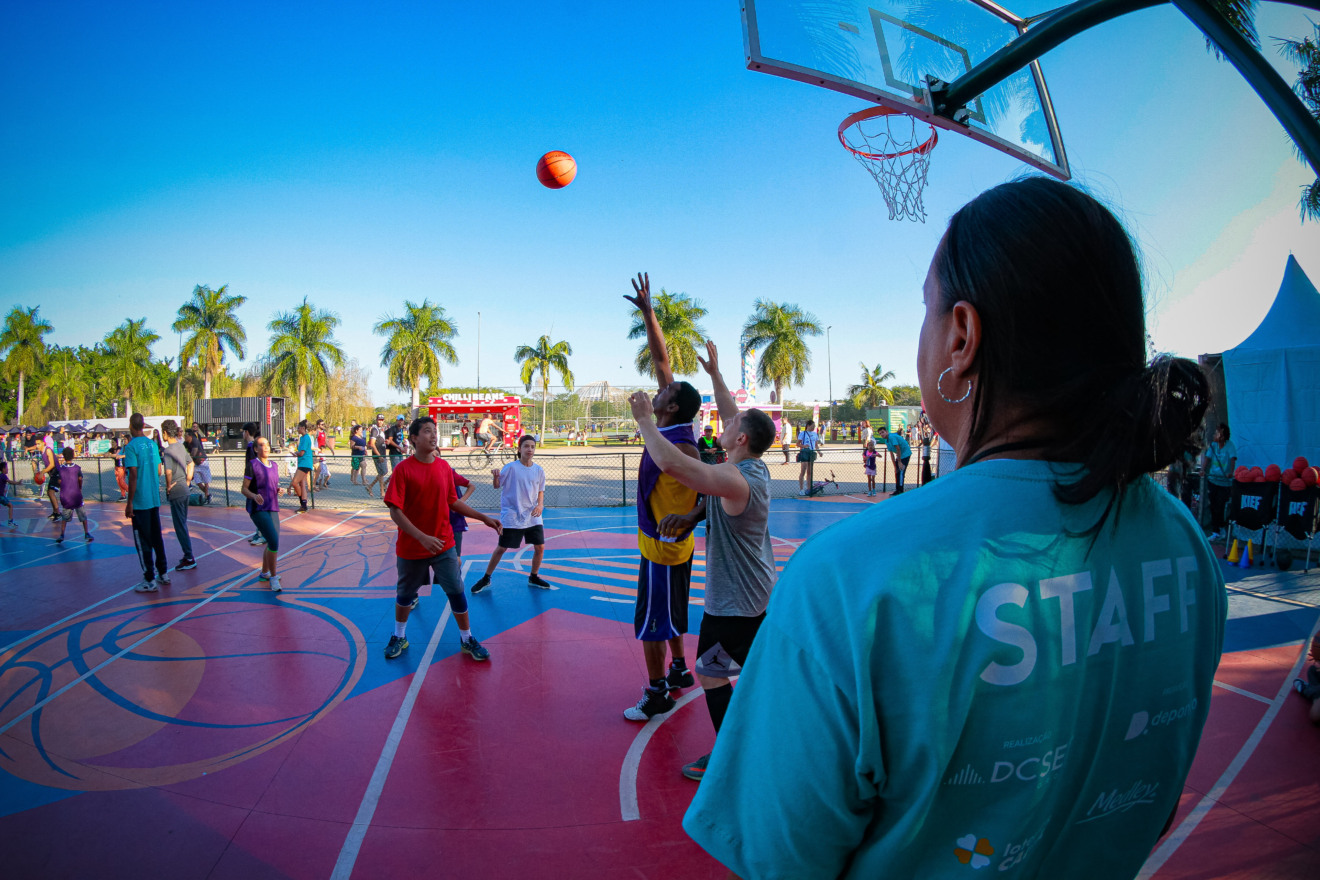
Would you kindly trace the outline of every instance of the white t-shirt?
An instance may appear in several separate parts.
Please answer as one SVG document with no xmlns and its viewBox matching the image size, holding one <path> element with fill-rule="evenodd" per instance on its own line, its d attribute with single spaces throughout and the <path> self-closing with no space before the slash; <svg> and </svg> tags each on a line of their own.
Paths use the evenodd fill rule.
<svg viewBox="0 0 1320 880">
<path fill-rule="evenodd" d="M 542 524 L 542 516 L 532 516 L 532 510 L 536 506 L 539 494 L 544 492 L 546 481 L 544 472 L 539 464 L 524 466 L 519 460 L 504 466 L 500 474 L 501 494 L 501 522 L 504 527 L 523 529 Z"/>
</svg>

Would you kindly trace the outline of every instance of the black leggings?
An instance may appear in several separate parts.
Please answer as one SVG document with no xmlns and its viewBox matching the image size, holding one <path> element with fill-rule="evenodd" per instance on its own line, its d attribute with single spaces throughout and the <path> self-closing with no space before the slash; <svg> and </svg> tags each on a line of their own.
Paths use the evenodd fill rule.
<svg viewBox="0 0 1320 880">
<path fill-rule="evenodd" d="M 144 509 L 134 508 L 132 512 L 132 525 L 134 538 L 144 573 L 144 579 L 151 579 L 153 575 L 153 567 L 160 574 L 166 574 L 168 565 L 166 560 L 158 506 Z"/>
</svg>

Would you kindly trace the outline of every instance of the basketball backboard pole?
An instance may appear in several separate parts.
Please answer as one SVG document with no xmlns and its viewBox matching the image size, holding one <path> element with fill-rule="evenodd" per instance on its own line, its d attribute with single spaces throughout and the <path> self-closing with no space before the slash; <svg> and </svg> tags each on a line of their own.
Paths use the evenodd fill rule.
<svg viewBox="0 0 1320 880">
<path fill-rule="evenodd" d="M 932 109 L 937 115 L 965 125 L 968 103 L 1068 39 L 1092 27 L 1127 13 L 1169 2 L 1177 8 L 1215 44 L 1268 106 L 1313 168 L 1320 176 L 1320 123 L 1311 115 L 1302 101 L 1256 49 L 1205 0 L 1082 0 L 1055 12 L 1034 29 L 988 57 L 951 83 L 934 80 L 927 86 Z M 1315 8 L 1315 0 L 1301 0 L 1292 4 Z"/>
</svg>

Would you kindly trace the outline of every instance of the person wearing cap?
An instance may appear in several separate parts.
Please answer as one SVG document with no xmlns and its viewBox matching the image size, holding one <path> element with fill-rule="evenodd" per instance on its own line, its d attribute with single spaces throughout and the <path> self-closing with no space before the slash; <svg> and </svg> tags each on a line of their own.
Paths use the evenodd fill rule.
<svg viewBox="0 0 1320 880">
<path fill-rule="evenodd" d="M 367 445 L 377 475 L 366 487 L 366 491 L 370 496 L 373 486 L 379 484 L 382 498 L 387 484 L 387 450 L 384 414 L 377 414 L 374 425 L 368 430 Z"/>
<path fill-rule="evenodd" d="M 385 445 L 388 451 L 391 474 L 404 458 L 403 441 L 405 432 L 404 415 L 397 415 L 394 424 L 385 431 Z"/>
</svg>

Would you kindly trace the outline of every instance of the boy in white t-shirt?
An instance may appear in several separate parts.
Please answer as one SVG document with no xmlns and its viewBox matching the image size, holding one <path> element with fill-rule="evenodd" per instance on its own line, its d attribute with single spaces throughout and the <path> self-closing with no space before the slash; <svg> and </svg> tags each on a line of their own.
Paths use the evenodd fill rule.
<svg viewBox="0 0 1320 880">
<path fill-rule="evenodd" d="M 536 439 L 530 435 L 524 435 L 518 441 L 519 458 L 502 469 L 492 469 L 494 487 L 501 490 L 501 522 L 503 529 L 497 548 L 489 560 L 485 573 L 472 585 L 471 592 L 475 595 L 491 585 L 491 577 L 506 550 L 519 548 L 524 540 L 534 548 L 528 585 L 542 589 L 552 589 L 552 585 L 538 576 L 544 549 L 542 514 L 546 481 L 543 469 L 532 461 L 535 453 Z"/>
</svg>

